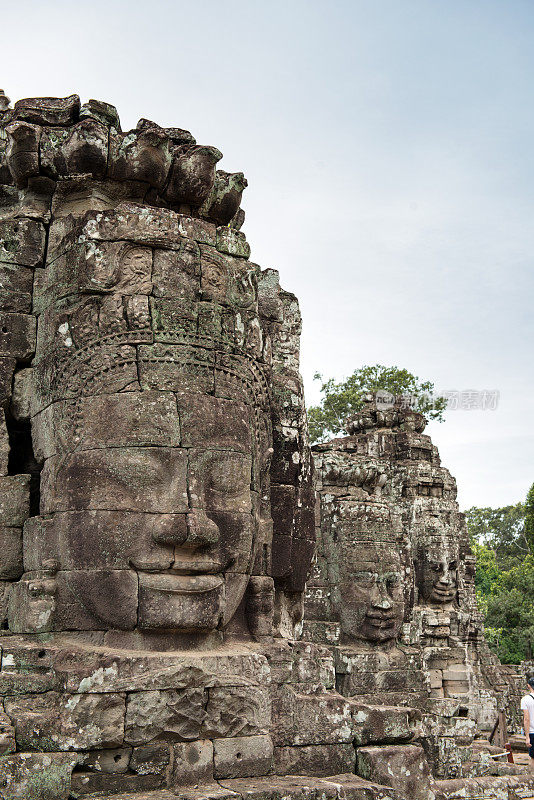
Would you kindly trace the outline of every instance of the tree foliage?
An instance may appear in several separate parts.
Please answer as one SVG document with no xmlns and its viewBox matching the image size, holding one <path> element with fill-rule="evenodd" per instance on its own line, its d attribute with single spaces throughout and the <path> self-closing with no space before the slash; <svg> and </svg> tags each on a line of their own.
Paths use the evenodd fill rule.
<svg viewBox="0 0 534 800">
<path fill-rule="evenodd" d="M 424 414 L 427 419 L 442 421 L 447 402 L 445 398 L 433 396 L 434 384 L 429 381 L 422 381 L 407 370 L 392 366 L 375 365 L 358 368 L 347 379 L 337 382 L 332 378 L 326 380 L 318 373 L 313 377 L 321 382 L 321 401 L 319 405 L 310 407 L 308 413 L 310 434 L 312 442 L 324 441 L 344 431 L 346 419 L 361 409 L 365 395 L 382 390 L 396 396 L 409 396 L 411 407 Z"/>
<path fill-rule="evenodd" d="M 472 546 L 477 559 L 475 582 L 479 606 L 485 617 L 486 636 L 491 648 L 495 651 L 503 663 L 517 663 L 532 656 L 532 648 L 534 644 L 534 552 L 527 537 L 526 513 L 528 502 L 496 509 L 473 507 L 465 513 Z"/>
<path fill-rule="evenodd" d="M 526 536 L 525 523 L 525 507 L 521 502 L 517 504 L 495 509 L 491 508 L 478 508 L 474 507 L 465 512 L 471 543 L 484 544 L 494 552 L 500 569 L 504 570 L 509 569 L 518 563 L 532 551 Z"/>
</svg>

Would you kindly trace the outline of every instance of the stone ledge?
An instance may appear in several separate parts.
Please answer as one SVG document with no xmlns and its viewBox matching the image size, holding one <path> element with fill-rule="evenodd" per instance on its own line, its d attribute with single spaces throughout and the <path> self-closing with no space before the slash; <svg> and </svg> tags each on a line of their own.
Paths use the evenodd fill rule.
<svg viewBox="0 0 534 800">
<path fill-rule="evenodd" d="M 312 800 L 403 800 L 395 790 L 368 782 L 354 775 L 344 774 L 323 779 L 297 776 L 284 777 L 272 776 L 254 779 L 228 779 L 217 783 L 186 789 L 171 789 L 134 793 L 127 792 L 115 795 L 103 794 L 86 795 L 87 800 Z"/>
<path fill-rule="evenodd" d="M 523 776 L 496 777 L 492 776 L 473 778 L 441 780 L 435 782 L 436 800 L 476 800 L 529 800 L 534 794 L 534 776 L 530 777 L 526 774 Z"/>
</svg>

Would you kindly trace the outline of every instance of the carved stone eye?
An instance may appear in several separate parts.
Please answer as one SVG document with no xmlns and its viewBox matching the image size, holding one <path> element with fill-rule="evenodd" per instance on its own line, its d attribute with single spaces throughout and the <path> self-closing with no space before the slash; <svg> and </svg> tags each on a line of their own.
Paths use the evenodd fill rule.
<svg viewBox="0 0 534 800">
<path fill-rule="evenodd" d="M 375 574 L 368 572 L 368 573 L 364 572 L 360 573 L 356 573 L 353 577 L 353 581 L 362 588 L 372 588 L 375 582 Z"/>
<path fill-rule="evenodd" d="M 400 583 L 400 579 L 398 575 L 391 575 L 387 577 L 386 581 L 386 585 L 389 591 L 390 590 L 396 588 Z"/>
</svg>

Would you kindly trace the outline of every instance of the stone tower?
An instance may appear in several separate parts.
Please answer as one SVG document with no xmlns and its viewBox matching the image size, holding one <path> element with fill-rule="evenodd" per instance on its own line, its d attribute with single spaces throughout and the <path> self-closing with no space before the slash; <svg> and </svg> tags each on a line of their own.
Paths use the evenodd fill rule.
<svg viewBox="0 0 534 800">
<path fill-rule="evenodd" d="M 475 737 L 490 733 L 509 683 L 483 637 L 481 617 L 476 605 L 474 582 L 474 559 L 470 550 L 466 526 L 457 504 L 455 480 L 442 464 L 436 447 L 424 432 L 425 418 L 399 401 L 382 403 L 379 395 L 368 397 L 361 412 L 348 422 L 348 436 L 314 447 L 319 504 L 317 560 L 307 588 L 305 636 L 314 641 L 332 644 L 336 653 L 336 685 L 342 693 L 373 704 L 407 706 L 422 713 L 422 740 L 436 776 L 451 777 L 465 774 L 472 757 Z"/>
<path fill-rule="evenodd" d="M 465 554 L 452 483 L 413 414 L 379 420 L 373 407 L 354 423 L 354 435 L 317 450 L 321 522 L 317 565 L 308 592 L 309 620 L 303 620 L 305 585 L 315 551 L 315 495 L 299 365 L 300 316 L 296 297 L 281 289 L 277 273 L 254 265 L 242 228 L 244 175 L 216 169 L 222 155 L 215 147 L 198 145 L 188 131 L 141 119 L 134 130 L 123 133 L 115 107 L 92 99 L 82 105 L 78 97 L 22 99 L 12 107 L 3 92 L 0 96 L 0 666 L 0 800 L 73 800 L 84 796 L 122 800 L 450 800 L 457 788 L 437 779 L 439 762 L 457 763 L 440 739 L 465 749 L 461 761 L 472 760 L 472 740 L 481 698 L 483 657 L 473 604 L 471 564 Z M 495 798 L 529 785 L 524 778 L 498 778 Z M 464 799 L 478 787 L 463 781 Z"/>
</svg>

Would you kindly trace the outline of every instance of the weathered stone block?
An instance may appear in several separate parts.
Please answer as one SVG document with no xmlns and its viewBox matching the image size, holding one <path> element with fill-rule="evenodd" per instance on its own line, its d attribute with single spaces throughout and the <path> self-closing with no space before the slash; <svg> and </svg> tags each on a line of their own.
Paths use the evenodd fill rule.
<svg viewBox="0 0 534 800">
<path fill-rule="evenodd" d="M 66 459 L 55 456 L 46 461 L 41 477 L 42 507 L 41 511 L 46 514 L 58 511 L 104 510 L 115 510 L 156 513 L 182 513 L 188 511 L 186 476 L 187 464 L 187 454 L 180 449 L 167 447 L 118 447 L 105 450 L 93 450 L 73 453 L 70 458 Z"/>
<path fill-rule="evenodd" d="M 112 628 L 122 630 L 130 630 L 135 627 L 137 620 L 137 602 L 138 582 L 136 573 L 132 570 L 82 570 L 59 571 L 56 576 L 57 594 L 53 616 L 53 630 L 99 630 Z"/>
<path fill-rule="evenodd" d="M 14 580 L 20 578 L 23 572 L 22 543 L 22 528 L 14 528 L 0 527 L 0 551 L 1 555 L 0 564 L 0 580 Z"/>
<path fill-rule="evenodd" d="M 155 790 L 164 784 L 164 777 L 151 774 L 139 775 L 108 773 L 82 772 L 75 771 L 72 776 L 71 787 L 73 793 L 78 797 L 88 795 L 94 797 L 101 792 L 107 797 L 111 795 L 119 800 L 116 793 L 120 792 L 120 797 L 125 798 L 135 797 L 135 800 L 142 800 L 140 792 Z"/>
<path fill-rule="evenodd" d="M 203 220 L 182 215 L 168 209 L 151 207 L 141 208 L 134 203 L 122 202 L 114 209 L 99 215 L 97 222 L 95 214 L 89 215 L 83 229 L 83 235 L 95 240 L 110 241 L 125 240 L 148 246 L 167 249 L 180 249 L 184 237 L 200 242 L 215 244 L 216 230 L 214 225 Z"/>
<path fill-rule="evenodd" d="M 248 259 L 250 256 L 250 247 L 243 233 L 227 227 L 219 227 L 217 230 L 217 241 L 216 245 L 218 250 L 227 254 Z"/>
<path fill-rule="evenodd" d="M 212 396 L 199 394 L 186 397 L 178 397 L 178 406 L 182 431 L 182 442 L 184 447 L 204 447 L 208 446 L 212 449 L 227 449 L 245 453 L 250 452 L 252 423 L 252 408 L 245 404 L 226 400 Z"/>
<path fill-rule="evenodd" d="M 85 118 L 71 128 L 63 129 L 43 129 L 40 141 L 40 163 L 41 171 L 51 178 L 56 179 L 61 176 L 72 175 L 91 175 L 95 178 L 103 178 L 105 174 L 108 160 L 108 149 L 109 127 L 93 119 Z"/>
<path fill-rule="evenodd" d="M 145 447 L 150 446 L 175 447 L 180 445 L 180 428 L 175 396 L 169 392 L 155 392 L 148 391 L 110 394 L 82 398 L 76 401 L 62 401 L 52 404 L 33 418 L 34 449 L 38 457 L 44 459 L 56 454 L 60 443 L 62 451 L 104 449 L 115 447 Z"/>
<path fill-rule="evenodd" d="M 92 651 L 84 650 L 82 656 L 78 651 L 71 654 L 63 653 L 61 658 L 54 660 L 55 670 L 62 675 L 68 691 L 74 693 L 133 692 L 171 689 L 175 692 L 182 689 L 233 686 L 266 686 L 271 678 L 265 656 L 242 649 L 228 653 L 210 652 L 201 654 L 192 652 L 159 651 L 151 652 L 122 651 L 120 658 L 116 658 L 112 650 Z M 10 653 L 17 663 L 25 663 L 28 657 L 18 655 L 11 644 L 15 637 L 9 637 Z M 41 661 L 37 653 L 36 658 Z"/>
<path fill-rule="evenodd" d="M 250 491 L 252 467 L 251 457 L 230 451 L 209 450 L 205 449 L 189 452 L 189 490 L 192 506 L 196 508 L 206 508 L 212 511 L 230 512 L 238 514 L 246 514 L 252 512 Z"/>
<path fill-rule="evenodd" d="M 186 741 L 200 738 L 201 727 L 206 715 L 205 709 L 207 697 L 202 689 L 185 689 L 178 691 L 172 690 L 139 692 L 131 694 L 128 699 L 125 726 L 125 741 L 130 744 L 137 745 L 163 738 L 171 740 Z"/>
<path fill-rule="evenodd" d="M 79 766 L 89 771 L 104 773 L 124 773 L 128 770 L 132 754 L 132 747 L 124 748 L 100 750 L 95 750 L 80 755 L 78 762 Z"/>
<path fill-rule="evenodd" d="M 155 742 L 133 748 L 129 762 L 129 769 L 140 775 L 156 775 L 165 776 L 171 761 L 172 744 L 165 742 Z"/>
<path fill-rule="evenodd" d="M 9 603 L 9 597 L 13 583 L 4 581 L 0 581 L 0 625 L 3 629 L 7 624 L 8 607 Z"/>
<path fill-rule="evenodd" d="M 36 339 L 36 321 L 35 317 L 25 314 L 0 312 L 0 356 L 12 356 L 20 360 L 27 360 L 35 353 Z"/>
<path fill-rule="evenodd" d="M 14 376 L 13 385 L 13 395 L 10 410 L 16 421 L 29 421 L 31 416 L 32 408 L 32 396 L 34 387 L 33 378 L 33 369 L 29 367 L 17 371 Z M 17 442 L 13 444 L 16 446 Z"/>
<path fill-rule="evenodd" d="M 12 671 L 10 667 L 0 670 L 0 695 L 12 696 L 19 695 L 37 694 L 50 691 L 58 690 L 62 688 L 60 679 L 55 672 L 48 670 L 39 670 L 23 672 Z"/>
<path fill-rule="evenodd" d="M 0 405 L 4 406 L 11 399 L 13 376 L 16 364 L 16 359 L 13 357 L 0 357 Z"/>
<path fill-rule="evenodd" d="M 412 745 L 382 745 L 384 746 L 361 747 L 357 749 L 357 771 L 363 778 L 389 786 L 399 791 L 400 795 L 408 797 L 412 800 L 428 800 L 432 797 L 430 769 L 423 750 L 420 746 Z"/>
<path fill-rule="evenodd" d="M 180 344 L 168 344 L 157 343 L 152 346 L 139 346 L 139 372 L 142 389 L 154 389 L 174 391 L 178 393 L 187 392 L 214 393 L 214 381 L 215 357 L 212 351 Z"/>
<path fill-rule="evenodd" d="M 19 265 L 29 267 L 35 267 L 41 264 L 44 256 L 45 234 L 44 226 L 39 222 L 28 219 L 0 220 L 0 254 L 1 270 L 5 271 L 6 276 L 11 275 L 14 283 L 20 291 L 31 293 L 31 271 L 17 270 L 10 270 L 7 265 Z"/>
<path fill-rule="evenodd" d="M 354 772 L 356 757 L 354 746 L 350 743 L 346 744 L 313 745 L 292 747 L 274 747 L 274 773 L 284 775 L 296 775 L 325 776 L 343 772 Z"/>
<path fill-rule="evenodd" d="M 381 706 L 372 706 L 359 703 L 353 699 L 350 701 L 354 730 L 354 741 L 356 745 L 364 745 L 376 743 L 389 743 L 397 741 L 408 741 L 414 736 L 415 728 L 412 719 L 415 714 L 411 709 L 401 707 Z"/>
<path fill-rule="evenodd" d="M 210 740 L 198 740 L 190 743 L 174 745 L 174 754 L 172 771 L 169 782 L 172 787 L 191 787 L 201 784 L 208 784 L 214 780 L 214 746 Z"/>
<path fill-rule="evenodd" d="M 46 752 L 69 750 L 86 750 L 94 748 L 118 747 L 123 743 L 124 728 L 125 698 L 119 695 L 72 695 L 48 692 L 38 695 L 15 698 L 5 698 L 5 709 L 15 726 L 17 746 L 21 749 L 39 749 Z"/>
<path fill-rule="evenodd" d="M 225 610 L 225 602 L 222 577 L 214 575 L 188 575 L 157 573 L 159 574 L 139 573 L 139 603 L 138 620 L 139 628 L 147 630 L 171 628 L 185 630 L 212 630 L 216 628 Z M 228 574 L 226 586 L 230 584 L 230 578 Z"/>
<path fill-rule="evenodd" d="M 203 735 L 210 738 L 219 738 L 263 734 L 269 733 L 271 721 L 271 708 L 270 697 L 266 689 L 255 687 L 253 692 L 247 687 L 226 687 L 209 689 L 206 716 L 203 725 Z"/>
<path fill-rule="evenodd" d="M 266 735 L 238 737 L 228 739 L 214 739 L 214 773 L 216 778 L 225 778 L 266 775 L 271 772 L 273 760 L 273 744 L 271 738 Z"/>
<path fill-rule="evenodd" d="M 274 741 L 279 746 L 290 745 L 333 744 L 352 741 L 353 733 L 349 702 L 343 696 L 333 693 L 322 693 L 319 688 L 315 693 L 301 686 L 281 686 L 273 696 Z"/>
<path fill-rule="evenodd" d="M 8 611 L 8 621 L 10 631 L 20 633 L 46 632 L 52 630 L 55 601 L 56 583 L 52 580 L 34 580 L 30 578 L 23 579 L 13 584 L 9 594 Z"/>
<path fill-rule="evenodd" d="M 41 134 L 41 129 L 37 126 L 20 121 L 9 123 L 5 130 L 8 136 L 7 147 L 5 151 L 10 174 L 17 187 L 24 188 L 28 185 L 28 181 L 39 174 L 39 141 Z"/>
<path fill-rule="evenodd" d="M 24 529 L 24 558 L 26 570 L 41 570 L 46 561 L 53 559 L 58 563 L 61 570 L 76 570 L 82 565 L 86 569 L 156 569 L 167 570 L 174 560 L 174 545 L 185 540 L 187 535 L 186 515 L 153 514 L 122 511 L 81 511 L 56 513 L 51 517 L 31 517 L 26 521 Z"/>
<path fill-rule="evenodd" d="M 0 298 L 0 311 L 5 312 L 26 313 L 30 313 L 32 309 L 32 300 L 33 270 L 28 267 L 0 262 L 0 284 L 2 287 L 2 294 Z"/>
<path fill-rule="evenodd" d="M 173 790 L 173 800 L 178 797 L 178 800 L 242 800 L 242 796 L 239 794 L 223 787 L 218 784 L 211 784 L 203 785 L 197 788 L 184 788 L 180 790 L 176 789 Z M 166 798 L 161 798 L 161 800 L 166 800 Z"/>
<path fill-rule="evenodd" d="M 338 799 L 338 791 L 336 786 L 321 780 L 320 786 L 318 778 L 269 775 L 268 777 L 232 779 L 224 779 L 221 783 L 228 790 L 235 791 L 242 800 L 282 800 L 331 800 Z"/>
<path fill-rule="evenodd" d="M 370 783 L 354 775 L 346 774 L 325 778 L 327 779 L 301 776 L 295 777 L 288 776 L 284 777 L 272 776 L 261 778 L 235 779 L 227 779 L 222 783 L 226 789 L 236 792 L 244 800 L 333 800 L 339 798 L 339 800 L 404 800 L 393 790 L 386 787 Z"/>
<path fill-rule="evenodd" d="M 65 98 L 40 97 L 36 98 L 27 98 L 17 101 L 14 106 L 16 118 L 32 123 L 43 125 L 69 125 L 74 123 L 78 118 L 80 107 L 80 100 L 79 96 L 74 94 Z"/>
<path fill-rule="evenodd" d="M 172 204 L 186 204 L 197 208 L 201 206 L 210 194 L 215 180 L 215 165 L 222 157 L 222 153 L 216 148 L 209 146 L 198 146 L 176 149 L 169 180 L 165 190 L 165 197 Z"/>
<path fill-rule="evenodd" d="M 30 484 L 30 475 L 14 475 L 12 476 L 0 477 L 0 525 L 7 527 L 22 527 L 30 512 L 29 502 L 30 498 L 29 490 Z"/>
<path fill-rule="evenodd" d="M 154 334 L 155 342 L 183 344 L 184 340 L 190 340 L 196 338 L 198 326 L 198 306 L 189 300 L 179 301 L 173 298 L 150 298 L 150 307 L 151 323 Z"/>
<path fill-rule="evenodd" d="M 77 755 L 70 753 L 18 753 L 0 757 L 0 790 L 3 800 L 69 800 L 71 785 L 71 773 L 77 761 Z"/>
<path fill-rule="evenodd" d="M 149 295 L 152 289 L 151 273 L 152 269 L 152 251 L 148 248 L 139 246 L 131 242 L 120 241 L 114 242 L 99 242 L 89 241 L 81 236 L 56 257 L 49 257 L 42 292 L 45 301 L 57 300 L 72 294 L 85 294 L 92 295 L 97 292 L 110 296 L 115 293 L 118 304 L 122 296 Z"/>
<path fill-rule="evenodd" d="M 52 352 L 47 354 L 35 364 L 35 383 L 34 408 L 36 413 L 54 401 L 88 395 L 140 390 L 137 371 L 136 350 L 134 346 L 126 345 L 111 346 L 105 342 L 91 345 L 84 354 L 90 357 L 86 360 L 75 359 L 67 363 L 65 370 L 58 371 L 56 354 Z"/>
<path fill-rule="evenodd" d="M 340 794 L 340 798 L 346 798 L 346 800 L 404 800 L 404 796 L 398 793 L 395 789 L 366 781 L 354 775 L 345 774 L 331 776 L 320 783 L 331 783 L 337 787 Z M 430 796 L 427 800 L 431 800 Z"/>
<path fill-rule="evenodd" d="M 189 301 L 199 299 L 200 281 L 200 262 L 199 247 L 195 242 L 184 238 L 182 241 L 176 243 L 176 249 L 170 250 L 155 250 L 152 276 L 154 296 Z"/>
<path fill-rule="evenodd" d="M 13 752 L 16 750 L 15 730 L 8 715 L 0 710 L 0 757 Z"/>
</svg>

